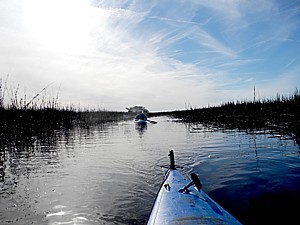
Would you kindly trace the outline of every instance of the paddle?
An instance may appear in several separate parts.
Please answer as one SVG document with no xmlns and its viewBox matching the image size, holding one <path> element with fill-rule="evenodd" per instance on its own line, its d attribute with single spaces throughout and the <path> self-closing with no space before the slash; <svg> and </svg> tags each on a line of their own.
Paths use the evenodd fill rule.
<svg viewBox="0 0 300 225">
<path fill-rule="evenodd" d="M 156 123 L 158 122 L 154 121 L 147 119 L 148 122 L 155 124 L 158 124 Z"/>
</svg>

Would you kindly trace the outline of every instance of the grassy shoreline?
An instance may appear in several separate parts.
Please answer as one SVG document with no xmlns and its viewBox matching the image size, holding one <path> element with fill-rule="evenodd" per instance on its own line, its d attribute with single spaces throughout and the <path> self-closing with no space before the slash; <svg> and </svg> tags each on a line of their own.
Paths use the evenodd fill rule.
<svg viewBox="0 0 300 225">
<path fill-rule="evenodd" d="M 124 119 L 125 112 L 115 112 L 104 110 L 97 110 L 91 109 L 82 110 L 72 106 L 60 107 L 58 94 L 55 96 L 48 97 L 46 91 L 49 85 L 45 87 L 39 92 L 30 98 L 25 94 L 20 98 L 19 85 L 15 88 L 8 88 L 7 85 L 8 75 L 4 83 L 0 77 L 0 154 L 8 146 L 16 146 L 18 145 L 31 146 L 34 140 L 50 143 L 51 139 L 57 131 L 67 131 L 77 126 L 86 128 L 95 124 L 117 121 Z"/>
<path fill-rule="evenodd" d="M 18 146 L 16 145 L 28 146 L 34 140 L 39 140 L 44 142 L 48 139 L 51 138 L 56 131 L 64 131 L 66 132 L 77 126 L 87 128 L 93 125 L 123 120 L 125 117 L 123 112 L 97 111 L 86 111 L 80 112 L 70 109 L 40 108 L 42 109 L 19 109 L 9 108 L 11 109 L 0 108 L 0 146 Z"/>
<path fill-rule="evenodd" d="M 45 92 L 47 87 L 43 88 L 40 92 L 28 100 L 26 96 L 20 98 L 18 93 L 19 87 L 9 92 L 7 87 L 2 85 L 2 80 L 0 80 L 0 143 L 2 147 L 8 143 L 17 144 L 23 141 L 19 140 L 29 140 L 33 137 L 40 139 L 45 138 L 55 131 L 61 130 L 65 131 L 77 126 L 86 128 L 93 125 L 130 119 L 133 115 L 129 113 L 123 112 L 103 110 L 81 110 L 71 106 L 67 107 L 59 107 L 58 96 L 47 98 Z M 208 126 L 213 126 L 218 128 L 248 130 L 274 130 L 283 134 L 287 134 L 294 137 L 300 145 L 300 92 L 297 88 L 293 95 L 287 97 L 277 94 L 276 98 L 250 101 L 227 102 L 219 106 L 176 111 L 149 113 L 149 117 L 164 115 L 177 118 L 184 122 L 191 123 L 201 123 Z M 4 105 L 4 98 L 10 99 L 10 103 Z"/>
<path fill-rule="evenodd" d="M 151 116 L 167 115 L 177 118 L 184 122 L 193 123 L 201 123 L 205 125 L 220 128 L 246 130 L 273 130 L 284 135 L 289 135 L 296 140 L 299 145 L 300 143 L 300 93 L 297 88 L 293 96 L 286 97 L 277 95 L 277 99 L 261 100 L 253 102 L 248 101 L 240 102 L 229 102 L 219 106 L 195 109 L 157 113 L 152 113 Z"/>
</svg>

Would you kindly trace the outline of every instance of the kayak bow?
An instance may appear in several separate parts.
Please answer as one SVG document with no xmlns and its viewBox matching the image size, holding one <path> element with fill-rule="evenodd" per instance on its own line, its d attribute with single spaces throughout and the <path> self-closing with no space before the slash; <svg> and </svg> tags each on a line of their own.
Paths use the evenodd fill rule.
<svg viewBox="0 0 300 225">
<path fill-rule="evenodd" d="M 169 155 L 170 157 L 170 164 L 166 173 L 164 180 L 156 197 L 147 225 L 161 225 L 184 224 L 188 225 L 197 224 L 242 224 L 212 199 L 201 189 L 202 185 L 197 175 L 193 173 L 191 176 L 192 180 L 191 182 L 184 178 L 182 174 L 176 169 L 173 150 L 171 150 Z"/>
</svg>

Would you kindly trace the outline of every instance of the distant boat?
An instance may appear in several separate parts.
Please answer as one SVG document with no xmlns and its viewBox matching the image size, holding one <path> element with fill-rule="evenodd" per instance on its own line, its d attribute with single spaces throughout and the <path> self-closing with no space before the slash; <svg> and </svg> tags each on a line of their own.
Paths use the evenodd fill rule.
<svg viewBox="0 0 300 225">
<path fill-rule="evenodd" d="M 194 224 L 217 224 L 240 225 L 241 223 L 207 195 L 202 189 L 202 185 L 197 175 L 193 173 L 191 175 L 192 181 L 185 179 L 181 173 L 176 169 L 173 150 L 171 150 L 169 155 L 170 157 L 170 163 L 166 172 L 164 180 L 156 197 L 147 225 L 158 225 L 181 224 L 191 225 Z"/>
<path fill-rule="evenodd" d="M 137 125 L 147 125 L 147 117 L 145 113 L 141 112 L 139 113 L 135 116 L 135 121 Z"/>
</svg>

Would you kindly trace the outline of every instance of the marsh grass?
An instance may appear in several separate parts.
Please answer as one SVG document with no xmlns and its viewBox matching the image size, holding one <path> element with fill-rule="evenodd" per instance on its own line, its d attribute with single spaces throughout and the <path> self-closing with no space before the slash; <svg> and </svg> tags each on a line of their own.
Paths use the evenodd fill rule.
<svg viewBox="0 0 300 225">
<path fill-rule="evenodd" d="M 91 126 L 95 124 L 117 121 L 123 119 L 123 112 L 113 112 L 105 110 L 85 109 L 79 109 L 72 106 L 60 107 L 59 99 L 58 95 L 53 97 L 48 97 L 46 91 L 49 85 L 32 97 L 30 99 L 25 93 L 21 98 L 19 92 L 19 85 L 15 88 L 7 88 L 7 80 L 3 83 L 0 79 L 0 143 L 1 147 L 0 152 L 7 147 L 16 149 L 15 146 L 30 146 L 37 141 L 51 145 L 51 140 L 57 140 L 54 137 L 58 130 L 66 132 L 76 126 L 85 127 Z"/>
<path fill-rule="evenodd" d="M 162 113 L 152 114 L 152 116 L 163 115 L 161 114 L 172 116 L 179 119 L 184 122 L 193 123 L 201 123 L 207 126 L 211 126 L 219 128 L 229 129 L 252 130 L 272 130 L 284 135 L 289 135 L 296 139 L 297 143 L 300 144 L 300 92 L 296 87 L 294 94 L 289 96 L 285 96 L 278 94 L 272 99 L 261 99 L 254 101 L 238 101 L 236 102 L 230 101 L 219 106 L 179 111 L 166 112 Z"/>
</svg>

